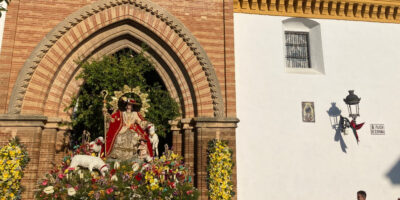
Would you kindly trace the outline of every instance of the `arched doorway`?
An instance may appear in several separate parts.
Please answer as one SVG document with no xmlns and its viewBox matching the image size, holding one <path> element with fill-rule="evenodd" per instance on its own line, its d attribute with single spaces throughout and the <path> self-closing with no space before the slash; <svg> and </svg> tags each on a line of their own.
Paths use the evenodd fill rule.
<svg viewBox="0 0 400 200">
<path fill-rule="evenodd" d="M 80 68 L 73 62 L 79 58 L 87 58 L 109 53 L 124 45 L 136 46 L 140 43 L 145 43 L 151 48 L 149 52 L 155 61 L 168 63 L 168 69 L 157 68 L 161 76 L 167 84 L 168 89 L 174 98 L 179 99 L 184 106 L 184 115 L 188 117 L 205 116 L 223 116 L 224 111 L 221 93 L 214 69 L 206 54 L 197 41 L 181 23 L 169 13 L 150 1 L 132 2 L 122 2 L 115 4 L 108 1 L 100 1 L 84 7 L 70 16 L 51 31 L 34 50 L 22 69 L 12 92 L 9 109 L 9 113 L 18 114 L 42 114 L 49 116 L 66 118 L 61 112 L 63 108 L 61 102 L 69 102 L 71 95 L 76 94 L 80 84 L 74 78 Z"/>
<path fill-rule="evenodd" d="M 58 25 L 39 43 L 25 63 L 19 74 L 13 89 L 8 108 L 8 115 L 17 116 L 15 120 L 30 120 L 35 122 L 34 135 L 28 136 L 35 139 L 32 145 L 32 162 L 35 166 L 28 170 L 25 174 L 29 177 L 26 197 L 30 197 L 36 181 L 51 165 L 51 161 L 59 159 L 64 155 L 59 149 L 65 141 L 65 136 L 68 132 L 68 127 L 60 126 L 63 120 L 69 120 L 69 114 L 64 112 L 64 108 L 79 91 L 82 81 L 75 78 L 81 71 L 75 60 L 97 58 L 107 54 L 111 54 L 124 48 L 138 50 L 143 42 L 149 47 L 148 55 L 155 64 L 156 69 L 170 94 L 181 105 L 182 115 L 182 120 L 173 123 L 173 135 L 174 147 L 185 157 L 185 161 L 192 167 L 195 174 L 195 185 L 203 191 L 202 196 L 206 196 L 206 157 L 207 141 L 214 138 L 217 133 L 221 135 L 221 139 L 225 138 L 232 141 L 231 145 L 235 146 L 235 131 L 237 118 L 225 118 L 224 107 L 220 88 L 214 68 L 205 52 L 196 39 L 182 23 L 164 9 L 148 0 L 136 1 L 119 1 L 100 0 L 79 10 L 68 17 Z M 28 115 L 37 117 L 23 118 Z"/>
</svg>

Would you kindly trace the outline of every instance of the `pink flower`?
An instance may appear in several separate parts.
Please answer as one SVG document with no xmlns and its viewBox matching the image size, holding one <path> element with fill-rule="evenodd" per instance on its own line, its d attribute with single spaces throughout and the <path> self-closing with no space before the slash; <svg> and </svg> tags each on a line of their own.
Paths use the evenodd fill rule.
<svg viewBox="0 0 400 200">
<path fill-rule="evenodd" d="M 60 174 L 59 173 L 58 178 L 62 179 L 66 176 L 64 174 Z"/>
<path fill-rule="evenodd" d="M 193 193 L 193 191 L 192 190 L 188 190 L 186 193 L 189 195 Z"/>
<path fill-rule="evenodd" d="M 108 188 L 106 191 L 107 194 L 111 194 L 113 192 L 113 188 Z"/>
<path fill-rule="evenodd" d="M 44 180 L 42 183 L 43 186 L 46 186 L 48 182 L 48 180 Z"/>
<path fill-rule="evenodd" d="M 68 170 L 70 171 L 74 171 L 76 169 L 72 167 L 69 167 Z"/>
</svg>

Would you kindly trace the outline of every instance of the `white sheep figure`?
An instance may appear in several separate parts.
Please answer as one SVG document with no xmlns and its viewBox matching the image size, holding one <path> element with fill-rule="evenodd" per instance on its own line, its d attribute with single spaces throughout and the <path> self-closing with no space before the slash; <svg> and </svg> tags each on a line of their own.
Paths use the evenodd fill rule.
<svg viewBox="0 0 400 200">
<path fill-rule="evenodd" d="M 158 157 L 159 154 L 158 149 L 159 140 L 158 136 L 155 132 L 155 126 L 152 124 L 151 123 L 149 130 L 149 138 L 152 145 L 152 147 L 154 155 Z"/>
<path fill-rule="evenodd" d="M 108 172 L 109 168 L 101 158 L 93 156 L 85 155 L 75 155 L 72 159 L 71 163 L 69 167 L 70 168 L 74 168 L 76 171 L 80 167 L 88 168 L 90 172 L 92 172 L 94 168 L 95 169 L 99 170 L 102 176 L 105 176 L 105 173 Z"/>
<path fill-rule="evenodd" d="M 103 137 L 99 137 L 97 138 L 93 141 L 89 143 L 89 145 L 90 149 L 94 151 L 96 154 L 97 152 L 98 157 L 102 156 L 99 154 L 101 154 L 102 146 L 104 143 L 104 139 Z"/>
</svg>

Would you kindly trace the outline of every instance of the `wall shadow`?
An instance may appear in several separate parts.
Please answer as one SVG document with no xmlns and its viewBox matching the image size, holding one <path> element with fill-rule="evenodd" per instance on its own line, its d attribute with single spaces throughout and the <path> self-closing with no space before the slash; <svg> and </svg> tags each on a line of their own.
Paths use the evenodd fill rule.
<svg viewBox="0 0 400 200">
<path fill-rule="evenodd" d="M 393 185 L 400 185 L 400 158 L 395 165 L 388 171 L 386 175 L 390 180 Z"/>
<path fill-rule="evenodd" d="M 334 129 L 335 132 L 334 141 L 339 142 L 342 152 L 347 153 L 347 146 L 342 137 L 341 132 L 342 127 L 339 126 L 341 126 L 339 122 L 340 117 L 341 113 L 341 110 L 336 106 L 336 102 L 332 102 L 330 107 L 327 112 L 328 115 L 330 120 L 331 128 Z"/>
</svg>

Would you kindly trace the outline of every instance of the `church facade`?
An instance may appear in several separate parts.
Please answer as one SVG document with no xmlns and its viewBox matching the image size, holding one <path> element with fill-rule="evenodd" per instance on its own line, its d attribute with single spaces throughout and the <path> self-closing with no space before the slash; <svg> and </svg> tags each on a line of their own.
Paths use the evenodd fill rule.
<svg viewBox="0 0 400 200">
<path fill-rule="evenodd" d="M 398 11 L 400 4 L 394 1 L 236 1 L 234 17 L 235 66 L 237 97 L 237 114 L 240 121 L 237 132 L 238 199 L 356 199 L 356 193 L 360 190 L 366 191 L 368 199 L 396 199 L 400 197 L 400 150 L 398 144 L 400 140 L 398 120 L 400 116 L 399 89 L 400 60 L 398 48 L 400 44 L 400 31 Z M 347 90 L 352 90 L 361 99 L 359 103 L 359 116 L 356 120 L 357 125 L 366 122 L 358 131 L 359 143 L 349 127 L 344 134 L 339 130 L 340 115 L 349 118 L 349 112 L 343 99 L 349 94 Z"/>
<path fill-rule="evenodd" d="M 200 3 L 181 1 L 135 1 L 121 0 L 79 1 L 73 0 L 67 1 L 37 2 L 13 0 L 8 7 L 8 11 L 5 16 L 5 21 L 0 59 L 1 79 L 0 109 L 1 143 L 3 144 L 13 136 L 18 136 L 27 147 L 31 160 L 25 172 L 23 183 L 26 188 L 23 198 L 33 198 L 33 192 L 37 180 L 64 156 L 68 139 L 69 127 L 64 125 L 69 119 L 69 113 L 64 111 L 65 106 L 69 104 L 73 96 L 77 94 L 82 81 L 74 79 L 81 70 L 74 60 L 96 58 L 127 48 L 138 51 L 144 42 L 149 47 L 148 54 L 171 96 L 181 105 L 181 118 L 173 122 L 173 150 L 184 156 L 186 162 L 194 173 L 194 184 L 202 192 L 202 198 L 207 198 L 206 174 L 207 150 L 207 142 L 219 135 L 221 139 L 229 140 L 233 150 L 235 146 L 235 130 L 237 122 L 235 107 L 233 28 L 233 2 L 226 1 L 204 1 Z"/>
<path fill-rule="evenodd" d="M 83 83 L 75 78 L 81 70 L 74 60 L 97 58 L 128 48 L 138 52 L 144 42 L 149 48 L 147 53 L 170 94 L 180 105 L 181 117 L 171 122 L 173 134 L 173 150 L 182 155 L 193 171 L 195 185 L 201 192 L 201 199 L 207 199 L 206 165 L 207 159 L 207 142 L 217 137 L 229 141 L 235 164 L 233 175 L 236 194 L 233 199 L 353 199 L 358 190 L 366 190 L 369 199 L 397 199 L 400 191 L 399 126 L 396 119 L 400 118 L 397 82 L 400 74 L 398 50 L 400 43 L 399 11 L 400 3 L 393 1 L 367 0 L 336 0 L 332 1 L 310 0 L 232 0 L 177 1 L 161 0 L 62 0 L 37 2 L 13 0 L 0 21 L 0 145 L 5 144 L 12 136 L 18 136 L 28 150 L 31 160 L 25 172 L 23 199 L 32 199 L 36 181 L 66 154 L 70 129 L 66 124 L 71 113 L 64 111 Z M 343 100 L 348 94 L 348 90 L 353 90 L 361 99 L 357 123 L 366 122 L 358 131 L 359 143 L 352 133 L 345 134 L 340 131 L 338 120 L 340 115 L 347 117 L 349 113 Z"/>
</svg>

